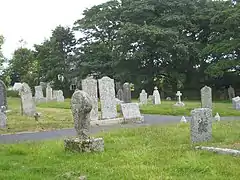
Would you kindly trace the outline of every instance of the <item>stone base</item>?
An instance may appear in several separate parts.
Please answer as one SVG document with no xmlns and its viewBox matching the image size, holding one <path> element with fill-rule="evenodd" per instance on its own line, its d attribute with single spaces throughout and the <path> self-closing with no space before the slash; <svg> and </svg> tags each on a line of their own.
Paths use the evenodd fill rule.
<svg viewBox="0 0 240 180">
<path fill-rule="evenodd" d="M 64 140 L 64 144 L 65 150 L 66 150 L 74 152 L 100 152 L 104 151 L 104 139 L 102 138 L 92 138 L 85 140 L 81 140 L 78 138 L 69 138 Z"/>
</svg>

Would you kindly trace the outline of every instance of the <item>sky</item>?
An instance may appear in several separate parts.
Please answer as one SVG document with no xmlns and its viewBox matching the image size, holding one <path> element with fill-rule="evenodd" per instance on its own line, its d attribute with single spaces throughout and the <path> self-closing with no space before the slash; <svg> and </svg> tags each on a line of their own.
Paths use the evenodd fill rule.
<svg viewBox="0 0 240 180">
<path fill-rule="evenodd" d="M 26 48 L 32 48 L 34 44 L 39 44 L 43 42 L 45 38 L 49 38 L 53 29 L 59 25 L 72 27 L 74 22 L 82 17 L 82 13 L 85 9 L 102 3 L 108 0 L 0 0 L 0 34 L 4 36 L 5 40 L 3 47 L 3 53 L 6 58 L 11 58 L 12 54 L 19 46 L 19 40 L 22 39 L 26 42 Z"/>
</svg>

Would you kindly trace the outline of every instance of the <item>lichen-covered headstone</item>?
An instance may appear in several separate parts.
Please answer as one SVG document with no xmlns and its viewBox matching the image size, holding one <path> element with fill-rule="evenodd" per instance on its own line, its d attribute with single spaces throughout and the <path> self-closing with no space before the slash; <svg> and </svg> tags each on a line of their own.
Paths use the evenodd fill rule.
<svg viewBox="0 0 240 180">
<path fill-rule="evenodd" d="M 210 140 L 212 137 L 212 110 L 209 108 L 198 108 L 191 111 L 191 118 L 190 122 L 191 140 L 193 143 L 202 142 Z"/>
<path fill-rule="evenodd" d="M 53 94 L 52 89 L 50 85 L 51 84 L 47 84 L 46 91 L 46 100 L 48 101 L 52 101 L 53 97 Z"/>
<path fill-rule="evenodd" d="M 82 81 L 82 90 L 89 94 L 90 98 L 91 96 L 92 104 L 93 106 L 91 111 L 90 114 L 90 119 L 94 121 L 94 120 L 98 120 L 98 102 L 97 85 L 97 80 L 96 80 L 91 77 L 89 77 L 83 80 Z"/>
<path fill-rule="evenodd" d="M 126 82 L 126 83 L 123 84 L 123 99 L 124 103 L 131 103 L 131 85 L 130 84 Z"/>
<path fill-rule="evenodd" d="M 118 89 L 117 94 L 117 98 L 121 101 L 123 101 L 123 91 L 120 87 L 120 89 Z"/>
<path fill-rule="evenodd" d="M 143 89 L 140 94 L 139 99 L 141 104 L 147 104 L 148 99 L 147 98 L 147 94 L 145 90 Z"/>
<path fill-rule="evenodd" d="M 153 104 L 158 105 L 156 104 L 161 104 L 161 101 L 159 92 L 157 87 L 155 87 L 153 93 Z"/>
<path fill-rule="evenodd" d="M 92 109 L 92 101 L 90 97 L 85 91 L 76 90 L 72 96 L 71 101 L 71 108 L 73 116 L 74 122 L 74 126 L 77 133 L 77 138 L 69 138 L 64 140 L 64 145 L 66 150 L 68 150 L 76 152 L 91 152 L 104 151 L 104 140 L 101 138 L 93 138 L 89 136 L 90 122 L 90 113 Z"/>
<path fill-rule="evenodd" d="M 121 110 L 123 114 L 124 120 L 140 121 L 143 121 L 143 117 L 140 113 L 139 107 L 138 103 L 124 103 L 122 104 L 121 105 Z"/>
<path fill-rule="evenodd" d="M 36 112 L 36 107 L 33 99 L 31 90 L 28 84 L 27 83 L 23 83 L 19 91 L 19 92 L 21 99 L 21 106 L 22 114 L 25 115 L 30 116 L 34 116 L 34 115 Z"/>
<path fill-rule="evenodd" d="M 100 101 L 101 105 L 101 109 L 102 119 L 109 119 L 116 118 L 117 116 L 116 100 L 115 95 L 114 80 L 106 76 L 101 79 L 98 80 L 99 86 Z"/>
<path fill-rule="evenodd" d="M 212 109 L 212 89 L 210 87 L 206 86 L 204 86 L 201 90 L 201 107 L 204 108 L 208 108 Z"/>
<path fill-rule="evenodd" d="M 8 108 L 7 105 L 7 91 L 6 86 L 3 81 L 0 80 L 0 108 L 2 106 L 6 106 L 4 107 Z"/>
<path fill-rule="evenodd" d="M 230 100 L 233 100 L 231 99 L 235 97 L 235 92 L 234 88 L 230 85 L 228 89 L 228 95 Z"/>
</svg>

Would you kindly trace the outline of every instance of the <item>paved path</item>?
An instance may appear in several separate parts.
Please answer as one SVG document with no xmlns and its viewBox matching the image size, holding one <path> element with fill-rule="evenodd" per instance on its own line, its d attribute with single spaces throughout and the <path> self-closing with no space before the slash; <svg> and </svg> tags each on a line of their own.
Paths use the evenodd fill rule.
<svg viewBox="0 0 240 180">
<path fill-rule="evenodd" d="M 76 133 L 74 129 L 60 129 L 62 130 L 58 130 L 39 132 L 27 132 L 23 133 L 13 134 L 0 135 L 0 143 L 15 143 L 23 141 L 45 140 L 48 139 L 57 139 L 76 135 Z M 97 133 L 103 131 L 107 131 L 111 129 L 118 128 L 127 128 L 143 126 L 158 124 L 175 123 L 180 121 L 181 117 L 179 116 L 170 116 L 150 115 L 144 115 L 145 121 L 144 123 L 138 124 L 119 124 L 113 125 L 97 126 L 93 126 L 90 130 L 92 134 Z M 240 117 L 222 117 L 221 120 L 240 120 Z M 187 121 L 191 117 L 186 117 Z"/>
</svg>

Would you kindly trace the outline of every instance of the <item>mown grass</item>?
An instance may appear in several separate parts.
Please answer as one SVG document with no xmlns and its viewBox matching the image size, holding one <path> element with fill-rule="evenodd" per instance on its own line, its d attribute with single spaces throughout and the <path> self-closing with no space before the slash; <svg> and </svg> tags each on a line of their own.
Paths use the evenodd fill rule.
<svg viewBox="0 0 240 180">
<path fill-rule="evenodd" d="M 64 152 L 63 140 L 53 141 L 38 142 L 8 145 L 0 145 L 0 179 L 9 180 L 17 179 L 32 180 L 77 180 L 80 175 L 86 175 L 89 180 L 158 180 L 184 180 L 189 179 L 194 180 L 204 179 L 208 180 L 211 179 L 224 180 L 229 179 L 234 180 L 238 180 L 240 176 L 240 164 L 239 157 L 233 157 L 229 155 L 221 155 L 203 151 L 195 151 L 190 144 L 189 135 L 189 124 L 175 124 L 158 127 L 146 127 L 130 129 L 113 130 L 108 133 L 94 135 L 104 137 L 105 143 L 105 151 L 102 153 L 78 153 Z M 240 121 L 227 122 L 214 123 L 213 128 L 213 141 L 203 145 L 217 146 L 223 144 L 232 144 L 240 139 Z"/>
</svg>

